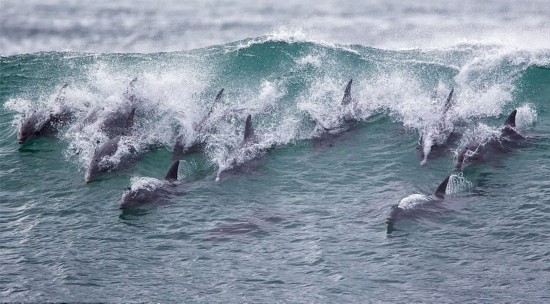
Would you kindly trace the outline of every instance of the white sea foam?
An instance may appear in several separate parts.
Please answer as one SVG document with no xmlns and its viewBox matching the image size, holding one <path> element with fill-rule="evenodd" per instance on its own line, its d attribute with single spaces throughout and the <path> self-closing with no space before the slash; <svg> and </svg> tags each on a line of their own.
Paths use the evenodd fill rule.
<svg viewBox="0 0 550 304">
<path fill-rule="evenodd" d="M 538 116 L 537 112 L 535 108 L 532 104 L 524 104 L 517 108 L 516 121 L 516 128 L 520 129 L 521 130 L 533 125 L 537 120 Z"/>
<path fill-rule="evenodd" d="M 132 177 L 130 181 L 131 186 L 130 189 L 132 191 L 136 191 L 140 189 L 154 190 L 155 189 L 162 186 L 165 182 L 165 181 L 150 177 Z"/>
<path fill-rule="evenodd" d="M 450 176 L 447 187 L 446 188 L 446 194 L 454 194 L 466 192 L 471 190 L 473 186 L 473 184 L 468 180 L 464 177 L 462 172 L 459 173 L 450 175 Z"/>
<path fill-rule="evenodd" d="M 418 206 L 429 202 L 433 200 L 430 197 L 423 194 L 412 194 L 400 200 L 399 204 L 398 202 L 398 207 L 406 210 L 407 209 L 412 209 Z"/>
</svg>

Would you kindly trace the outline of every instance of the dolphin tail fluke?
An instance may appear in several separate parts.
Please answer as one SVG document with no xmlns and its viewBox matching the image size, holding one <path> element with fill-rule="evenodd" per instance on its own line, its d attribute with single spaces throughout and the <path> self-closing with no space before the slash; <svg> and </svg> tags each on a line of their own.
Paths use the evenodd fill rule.
<svg viewBox="0 0 550 304">
<path fill-rule="evenodd" d="M 244 140 L 245 141 L 249 140 L 250 139 L 254 136 L 254 131 L 252 125 L 251 119 L 251 115 L 249 114 L 247 117 L 245 125 Z"/>
<path fill-rule="evenodd" d="M 168 171 L 165 177 L 165 180 L 172 182 L 177 180 L 177 178 L 179 166 L 180 161 L 178 160 L 177 160 L 173 162 Z"/>
<path fill-rule="evenodd" d="M 447 186 L 450 178 L 450 176 L 447 176 L 444 180 L 438 187 L 434 195 L 439 198 L 444 198 L 446 191 Z"/>
<path fill-rule="evenodd" d="M 454 88 L 452 88 L 445 103 L 444 109 L 444 113 L 445 113 L 451 108 L 452 104 L 452 99 L 454 91 Z"/>
<path fill-rule="evenodd" d="M 343 99 L 342 100 L 342 105 L 345 105 L 349 104 L 352 100 L 351 95 L 351 91 L 352 79 L 350 79 L 346 87 Z"/>
<path fill-rule="evenodd" d="M 516 118 L 517 110 L 515 110 L 511 112 L 511 113 L 508 117 L 504 125 L 507 127 L 510 127 L 515 128 L 516 126 L 516 121 L 515 123 Z"/>
</svg>

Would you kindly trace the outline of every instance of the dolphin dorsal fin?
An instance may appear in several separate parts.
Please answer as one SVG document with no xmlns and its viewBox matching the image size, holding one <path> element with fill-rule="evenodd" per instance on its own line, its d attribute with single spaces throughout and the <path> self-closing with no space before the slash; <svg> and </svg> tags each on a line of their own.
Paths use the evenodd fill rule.
<svg viewBox="0 0 550 304">
<path fill-rule="evenodd" d="M 342 105 L 346 105 L 350 103 L 352 100 L 351 95 L 351 91 L 352 79 L 350 79 L 346 87 L 343 99 L 342 100 Z"/>
<path fill-rule="evenodd" d="M 504 125 L 506 126 L 504 127 L 510 127 L 514 128 L 516 127 L 516 123 L 515 122 L 516 118 L 517 110 L 515 110 L 511 112 L 511 113 L 508 117 Z"/>
<path fill-rule="evenodd" d="M 204 123 L 213 112 L 214 111 L 214 107 L 219 103 L 222 97 L 224 91 L 223 87 L 217 94 L 215 98 L 214 102 L 209 111 L 205 116 L 201 122 L 201 124 Z"/>
<path fill-rule="evenodd" d="M 136 77 L 132 79 L 128 85 L 126 90 L 124 94 L 123 95 L 131 101 L 133 102 L 135 100 L 135 96 L 133 93 L 134 88 L 136 83 L 138 79 L 138 77 Z"/>
<path fill-rule="evenodd" d="M 454 91 L 454 88 L 452 88 L 445 103 L 444 109 L 444 113 L 445 113 L 451 108 L 452 104 L 452 99 Z"/>
<path fill-rule="evenodd" d="M 59 92 L 55 100 L 55 102 L 58 102 L 63 100 L 64 99 L 64 95 L 65 91 L 68 86 L 68 83 L 64 83 L 60 90 L 59 91 Z"/>
<path fill-rule="evenodd" d="M 244 140 L 245 141 L 246 141 L 252 138 L 254 134 L 254 131 L 252 125 L 251 119 L 251 115 L 250 113 L 247 117 L 245 125 Z"/>
<path fill-rule="evenodd" d="M 176 181 L 177 179 L 179 164 L 179 162 L 181 161 L 177 160 L 173 162 L 168 171 L 164 179 L 170 182 Z"/>
<path fill-rule="evenodd" d="M 224 91 L 224 88 L 222 88 L 217 94 L 215 98 L 214 104 L 216 104 L 220 101 Z"/>
<path fill-rule="evenodd" d="M 444 198 L 446 191 L 446 190 L 450 176 L 447 176 L 443 181 L 438 187 L 434 195 L 439 198 Z"/>
<path fill-rule="evenodd" d="M 222 97 L 224 89 L 222 88 L 217 94 L 215 98 L 214 102 L 210 108 L 207 114 L 202 118 L 200 122 L 196 123 L 194 127 L 196 132 L 201 132 L 202 129 L 207 121 L 214 111 L 214 109 L 216 106 L 220 101 Z"/>
<path fill-rule="evenodd" d="M 138 78 L 139 77 L 134 77 L 130 82 L 127 88 L 126 93 L 129 94 L 132 89 L 133 91 L 136 81 L 137 83 Z"/>
</svg>

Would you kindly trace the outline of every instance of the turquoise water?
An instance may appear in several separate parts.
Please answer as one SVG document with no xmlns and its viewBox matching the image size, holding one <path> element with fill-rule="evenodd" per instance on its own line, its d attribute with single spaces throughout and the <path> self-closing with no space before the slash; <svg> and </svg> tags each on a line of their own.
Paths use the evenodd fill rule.
<svg viewBox="0 0 550 304">
<path fill-rule="evenodd" d="M 68 52 L 47 52 L 0 57 L 0 201 L 0 297 L 5 301 L 37 301 L 174 302 L 346 302 L 518 302 L 541 303 L 549 300 L 550 262 L 550 181 L 550 113 L 550 51 L 542 49 L 525 50 L 490 44 L 460 44 L 447 48 L 403 50 L 387 50 L 357 45 L 332 44 L 271 35 L 187 51 L 143 54 L 100 54 Z M 462 174 L 463 180 L 435 210 L 401 220 L 398 231 L 388 236 L 384 222 L 393 204 L 413 193 L 431 194 L 454 167 L 457 152 L 471 138 L 498 130 L 513 109 L 518 109 L 517 129 L 528 138 L 520 147 L 489 162 L 468 166 Z M 139 77 L 134 90 L 143 103 L 137 111 L 132 145 L 143 154 L 139 161 L 127 169 L 106 174 L 97 181 L 86 184 L 83 177 L 95 148 L 106 138 L 96 126 L 78 127 L 92 108 L 117 105 L 132 78 Z M 170 197 L 169 203 L 123 212 L 118 208 L 124 188 L 163 177 L 171 162 L 171 150 L 178 132 L 185 132 L 207 112 L 220 88 L 225 89 L 221 103 L 216 109 L 205 153 L 183 157 L 179 172 L 178 194 Z M 55 138 L 41 138 L 22 145 L 17 144 L 17 130 L 24 117 L 39 109 L 55 109 L 55 98 L 63 83 L 69 83 L 63 103 L 75 113 L 75 119 L 63 127 Z M 465 137 L 421 167 L 417 144 L 420 133 L 439 119 L 442 104 L 451 88 L 456 90 L 451 114 L 456 128 Z M 220 169 L 228 168 L 227 158 L 241 141 L 246 114 L 252 114 L 256 133 L 261 136 L 260 147 L 267 152 L 255 170 L 215 182 Z M 345 86 L 353 78 L 354 117 L 360 126 L 320 144 L 311 140 L 319 134 L 312 119 L 334 126 Z"/>
</svg>

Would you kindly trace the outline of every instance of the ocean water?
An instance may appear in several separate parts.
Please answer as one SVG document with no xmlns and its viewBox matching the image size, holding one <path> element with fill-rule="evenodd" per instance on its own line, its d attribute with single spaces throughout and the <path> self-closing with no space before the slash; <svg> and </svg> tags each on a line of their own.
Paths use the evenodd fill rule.
<svg viewBox="0 0 550 304">
<path fill-rule="evenodd" d="M 75 1 L 4 1 L 0 5 L 0 300 L 9 302 L 84 301 L 114 302 L 287 303 L 542 303 L 550 301 L 550 23 L 550 10 L 544 1 L 459 1 L 418 1 L 415 5 L 385 0 L 368 4 L 294 1 L 286 2 L 262 1 L 251 4 L 231 1 L 184 2 L 102 1 L 86 4 Z M 138 161 L 119 171 L 108 173 L 88 184 L 83 179 L 95 150 L 108 138 L 97 125 L 83 122 L 94 109 L 115 109 L 123 102 L 129 82 L 137 76 L 133 91 L 140 101 L 128 145 L 141 156 Z M 210 110 L 217 92 L 223 88 L 223 97 L 213 112 L 204 152 L 181 158 L 177 190 L 161 203 L 153 201 L 144 208 L 120 211 L 119 204 L 125 190 L 160 183 L 171 163 L 172 149 L 179 133 L 193 137 L 192 128 Z M 517 108 L 516 128 L 525 138 L 515 148 L 454 173 L 458 153 L 470 140 L 498 133 L 508 114 Z M 74 117 L 59 128 L 58 135 L 17 144 L 17 131 L 26 117 L 41 109 L 56 111 L 60 106 L 70 110 Z M 455 89 L 448 121 L 462 138 L 433 154 L 422 167 L 418 143 L 420 134 L 435 131 L 449 90 Z M 408 197 L 429 197 L 446 176 L 453 174 L 445 199 L 396 223 L 397 230 L 389 234 L 385 222 L 393 205 Z M 245 118 L 250 113 L 259 144 L 245 156 L 254 159 L 252 168 L 217 179 L 223 170 L 233 168 L 232 159 L 243 138 Z M 358 123 L 352 130 L 318 140 L 321 132 L 315 121 L 324 126 L 336 126 L 344 110 L 340 104 L 346 84 L 352 78 L 353 106 L 348 114 Z M 64 82 L 68 84 L 61 102 L 55 100 Z"/>
</svg>

